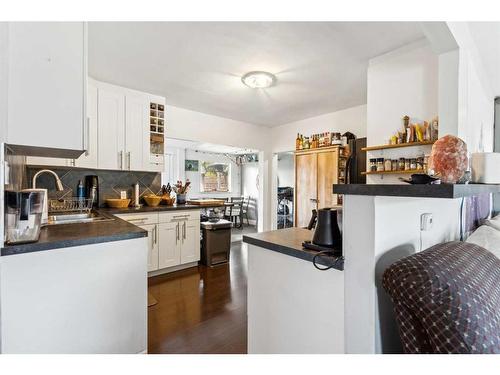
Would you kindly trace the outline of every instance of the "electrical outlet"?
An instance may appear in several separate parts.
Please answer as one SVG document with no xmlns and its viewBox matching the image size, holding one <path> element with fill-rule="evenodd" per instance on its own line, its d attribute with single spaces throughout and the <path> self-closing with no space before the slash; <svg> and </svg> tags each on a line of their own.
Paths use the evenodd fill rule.
<svg viewBox="0 0 500 375">
<path fill-rule="evenodd" d="M 431 213 L 423 213 L 422 215 L 421 213 L 420 230 L 423 231 L 428 231 L 432 228 L 433 224 L 433 214 Z"/>
</svg>

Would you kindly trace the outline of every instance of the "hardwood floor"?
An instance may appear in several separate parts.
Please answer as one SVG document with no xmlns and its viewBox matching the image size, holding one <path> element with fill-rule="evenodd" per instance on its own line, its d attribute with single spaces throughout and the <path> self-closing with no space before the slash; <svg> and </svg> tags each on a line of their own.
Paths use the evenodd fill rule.
<svg viewBox="0 0 500 375">
<path fill-rule="evenodd" d="M 247 258 L 246 249 L 241 242 L 233 242 L 231 248 L 231 259 L 229 264 L 221 265 L 211 268 L 203 266 L 156 277 L 149 279 L 149 291 L 159 303 L 148 308 L 148 353 L 184 354 L 247 354 Z"/>
</svg>

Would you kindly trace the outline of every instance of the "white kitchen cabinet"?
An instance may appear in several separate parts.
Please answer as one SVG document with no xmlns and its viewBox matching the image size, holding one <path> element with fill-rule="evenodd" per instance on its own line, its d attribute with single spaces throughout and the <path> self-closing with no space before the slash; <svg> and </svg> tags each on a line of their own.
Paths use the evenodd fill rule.
<svg viewBox="0 0 500 375">
<path fill-rule="evenodd" d="M 138 226 L 148 231 L 148 272 L 157 271 L 157 274 L 191 266 L 200 260 L 200 210 L 175 210 L 173 211 L 154 213 L 133 213 L 121 214 L 115 215 L 120 218 Z"/>
<path fill-rule="evenodd" d="M 88 146 L 86 151 L 78 159 L 70 161 L 70 164 L 78 167 L 94 169 L 98 167 L 98 95 L 98 91 L 96 86 L 90 83 L 89 82 L 87 92 L 87 118 Z"/>
<path fill-rule="evenodd" d="M 170 223 L 166 223 L 158 224 L 159 250 L 159 269 L 176 266 L 181 264 L 181 243 L 180 222 L 174 222 Z"/>
<path fill-rule="evenodd" d="M 158 266 L 159 258 L 159 251 L 158 253 L 159 248 L 158 229 L 157 225 L 153 224 L 146 225 L 141 225 L 140 227 L 148 232 L 148 272 L 154 271 L 158 269 L 159 265 Z"/>
<path fill-rule="evenodd" d="M 119 170 L 124 169 L 124 165 L 125 153 L 124 149 L 125 135 L 125 96 L 119 91 L 110 88 L 98 87 L 98 112 L 97 116 L 98 122 L 98 168 L 105 169 Z"/>
<path fill-rule="evenodd" d="M 200 259 L 200 221 L 198 220 L 196 221 L 185 221 L 180 225 L 182 225 L 181 236 L 181 240 L 180 263 L 183 264 L 199 261 Z"/>
<path fill-rule="evenodd" d="M 82 22 L 10 22 L 8 28 L 8 44 L 7 48 L 8 70 L 8 127 L 7 142 L 12 144 L 72 150 L 85 150 L 88 144 L 88 136 L 86 124 L 87 54 L 86 24 Z"/>
<path fill-rule="evenodd" d="M 124 169 L 133 170 L 148 170 L 149 142 L 149 103 L 147 99 L 147 95 L 142 94 L 126 93 L 125 98 L 125 107 L 126 111 L 125 118 L 125 161 Z"/>
</svg>

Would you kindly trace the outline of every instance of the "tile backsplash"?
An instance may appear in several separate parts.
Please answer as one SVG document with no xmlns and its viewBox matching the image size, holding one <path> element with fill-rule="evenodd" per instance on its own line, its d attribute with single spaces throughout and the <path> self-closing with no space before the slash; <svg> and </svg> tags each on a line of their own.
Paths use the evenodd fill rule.
<svg viewBox="0 0 500 375">
<path fill-rule="evenodd" d="M 110 198 L 120 198 L 120 191 L 126 191 L 128 198 L 134 199 L 134 185 L 139 182 L 141 198 L 144 194 L 159 193 L 161 189 L 161 173 L 152 172 L 119 171 L 73 168 L 49 167 L 45 168 L 27 165 L 26 170 L 27 180 L 30 186 L 25 185 L 24 187 L 31 187 L 31 182 L 35 173 L 42 169 L 51 169 L 59 176 L 63 184 L 64 190 L 60 192 L 56 190 L 54 178 L 51 174 L 43 174 L 38 177 L 37 182 L 37 188 L 45 188 L 49 190 L 49 198 L 56 198 L 56 199 L 73 197 L 76 195 L 76 191 L 79 180 L 85 183 L 85 175 L 97 175 L 99 179 L 99 207 L 105 206 L 105 199 Z"/>
</svg>

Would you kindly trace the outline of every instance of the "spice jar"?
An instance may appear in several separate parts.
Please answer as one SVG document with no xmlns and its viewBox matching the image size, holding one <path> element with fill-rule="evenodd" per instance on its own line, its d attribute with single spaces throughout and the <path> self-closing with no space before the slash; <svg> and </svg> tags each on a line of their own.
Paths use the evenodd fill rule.
<svg viewBox="0 0 500 375">
<path fill-rule="evenodd" d="M 379 172 L 384 171 L 384 158 L 377 158 L 377 171 Z"/>
<path fill-rule="evenodd" d="M 422 156 L 417 158 L 417 163 L 416 167 L 418 167 L 415 169 L 419 170 L 423 170 L 424 168 L 424 157 Z"/>
<path fill-rule="evenodd" d="M 430 155 L 426 155 L 425 154 L 424 159 L 423 169 L 425 173 L 429 173 L 428 172 L 429 159 Z"/>
<path fill-rule="evenodd" d="M 410 168 L 411 170 L 415 170 L 417 169 L 417 165 L 415 157 L 414 159 L 413 157 L 410 161 Z"/>
<path fill-rule="evenodd" d="M 369 169 L 372 173 L 373 172 L 377 171 L 377 160 L 375 158 L 371 158 L 373 159 L 370 159 L 370 165 Z"/>
<path fill-rule="evenodd" d="M 402 170 L 401 171 L 405 170 L 405 158 L 400 158 L 399 161 L 398 166 L 398 170 Z"/>
<path fill-rule="evenodd" d="M 392 171 L 397 171 L 398 169 L 398 161 L 397 159 L 393 159 L 392 162 Z"/>
<path fill-rule="evenodd" d="M 391 159 L 385 159 L 384 162 L 384 170 L 387 171 L 391 171 L 392 169 L 392 163 Z"/>
<path fill-rule="evenodd" d="M 405 161 L 405 165 L 404 170 L 411 170 L 410 163 L 410 159 L 404 159 Z"/>
</svg>

